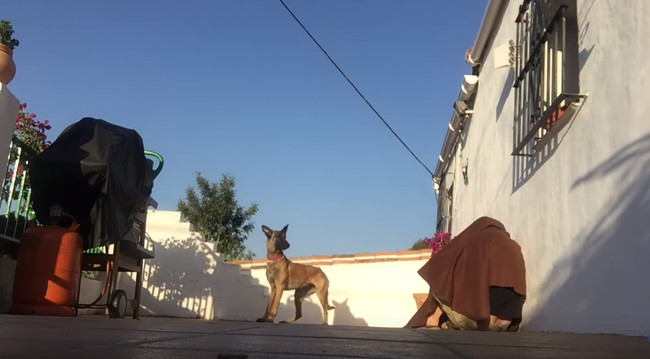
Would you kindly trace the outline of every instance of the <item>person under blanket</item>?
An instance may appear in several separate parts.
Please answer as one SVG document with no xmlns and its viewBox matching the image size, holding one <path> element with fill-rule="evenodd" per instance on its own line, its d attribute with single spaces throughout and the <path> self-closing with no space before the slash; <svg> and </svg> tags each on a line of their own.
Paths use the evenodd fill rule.
<svg viewBox="0 0 650 359">
<path fill-rule="evenodd" d="M 490 217 L 481 217 L 470 225 L 439 252 L 431 257 L 417 273 L 430 285 L 430 291 L 426 300 L 404 327 L 416 328 L 430 326 L 467 330 L 518 331 L 522 318 L 522 310 L 526 295 L 525 264 L 520 246 L 512 239 L 502 223 Z"/>
</svg>

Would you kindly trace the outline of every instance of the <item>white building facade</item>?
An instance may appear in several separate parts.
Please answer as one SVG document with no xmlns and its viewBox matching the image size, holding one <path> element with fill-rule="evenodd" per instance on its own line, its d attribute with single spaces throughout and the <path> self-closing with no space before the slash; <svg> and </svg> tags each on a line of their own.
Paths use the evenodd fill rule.
<svg viewBox="0 0 650 359">
<path fill-rule="evenodd" d="M 438 196 L 438 229 L 457 234 L 480 216 L 489 216 L 502 221 L 513 238 L 521 245 L 526 263 L 528 291 L 522 330 L 530 330 L 650 335 L 650 260 L 650 122 L 646 117 L 650 110 L 650 68 L 648 39 L 650 34 L 650 2 L 642 0 L 564 0 L 560 1 L 524 0 L 490 0 L 476 40 L 466 55 L 469 68 L 453 112 L 434 178 Z"/>
</svg>

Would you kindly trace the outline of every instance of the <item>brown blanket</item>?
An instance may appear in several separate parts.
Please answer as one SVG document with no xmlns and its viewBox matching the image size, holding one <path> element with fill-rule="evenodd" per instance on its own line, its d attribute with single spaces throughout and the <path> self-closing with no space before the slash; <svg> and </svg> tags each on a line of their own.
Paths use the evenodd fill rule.
<svg viewBox="0 0 650 359">
<path fill-rule="evenodd" d="M 430 285 L 430 292 L 456 312 L 463 314 L 476 322 L 490 319 L 490 286 L 511 288 L 524 299 L 526 294 L 525 265 L 520 246 L 511 237 L 501 222 L 488 217 L 480 217 L 451 241 L 444 249 L 433 256 L 417 273 Z M 426 301 L 410 320 L 406 327 L 423 327 L 427 319 L 434 311 L 437 304 L 430 294 Z"/>
</svg>

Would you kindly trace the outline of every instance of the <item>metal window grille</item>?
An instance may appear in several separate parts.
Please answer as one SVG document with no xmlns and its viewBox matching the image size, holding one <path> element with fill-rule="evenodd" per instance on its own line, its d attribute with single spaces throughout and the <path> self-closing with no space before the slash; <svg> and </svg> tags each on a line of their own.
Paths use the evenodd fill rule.
<svg viewBox="0 0 650 359">
<path fill-rule="evenodd" d="M 570 104 L 578 101 L 584 96 L 578 93 L 577 79 L 578 75 L 571 57 L 577 54 L 577 46 L 569 37 L 576 26 L 569 27 L 567 13 L 568 6 L 561 2 L 549 0 L 526 0 L 520 6 L 517 21 L 515 73 L 518 75 L 513 86 L 515 93 L 515 116 L 513 130 L 513 156 L 533 156 L 535 142 L 545 135 Z"/>
</svg>

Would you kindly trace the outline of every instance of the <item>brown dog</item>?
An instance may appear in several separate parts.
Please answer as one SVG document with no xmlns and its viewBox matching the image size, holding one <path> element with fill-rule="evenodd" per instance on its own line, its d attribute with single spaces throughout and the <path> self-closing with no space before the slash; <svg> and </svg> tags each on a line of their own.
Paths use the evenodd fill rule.
<svg viewBox="0 0 650 359">
<path fill-rule="evenodd" d="M 289 244 L 286 239 L 287 225 L 280 231 L 275 231 L 266 226 L 261 227 L 267 238 L 266 242 L 267 250 L 267 266 L 266 273 L 271 289 L 271 293 L 264 317 L 257 319 L 257 322 L 272 322 L 277 314 L 283 291 L 295 289 L 294 299 L 295 303 L 295 314 L 293 318 L 282 322 L 291 323 L 302 317 L 301 304 L 303 298 L 316 292 L 323 308 L 323 324 L 328 325 L 328 311 L 335 308 L 328 304 L 328 294 L 329 280 L 320 268 L 291 262 L 284 256 L 283 251 L 289 248 Z"/>
</svg>

